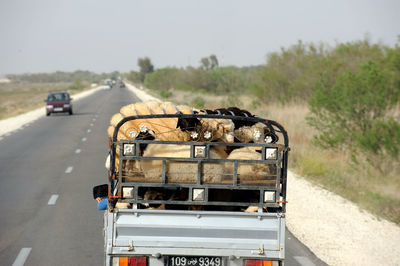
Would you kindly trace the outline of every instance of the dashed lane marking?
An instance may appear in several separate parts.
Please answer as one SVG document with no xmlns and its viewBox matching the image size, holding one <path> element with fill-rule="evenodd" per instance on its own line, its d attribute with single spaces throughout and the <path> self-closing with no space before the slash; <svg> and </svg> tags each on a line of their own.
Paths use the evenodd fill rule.
<svg viewBox="0 0 400 266">
<path fill-rule="evenodd" d="M 92 123 L 89 125 L 92 127 L 95 125 Z"/>
<path fill-rule="evenodd" d="M 70 166 L 66 169 L 65 173 L 71 173 L 73 169 L 73 168 L 74 167 Z"/>
<path fill-rule="evenodd" d="M 50 197 L 50 198 L 48 202 L 48 205 L 55 205 L 57 200 L 59 196 L 60 195 L 54 194 Z"/>
<path fill-rule="evenodd" d="M 82 137 L 82 142 L 88 141 L 87 140 L 87 138 L 85 136 L 83 139 Z"/>
<path fill-rule="evenodd" d="M 23 266 L 29 255 L 32 249 L 33 248 L 22 248 L 12 266 Z"/>
<path fill-rule="evenodd" d="M 314 266 L 316 265 L 312 262 L 311 262 L 309 258 L 302 256 L 295 256 L 293 257 L 300 265 L 305 266 Z"/>
<path fill-rule="evenodd" d="M 81 149 L 76 149 L 75 152 L 77 154 L 81 153 Z"/>
<path fill-rule="evenodd" d="M 88 129 L 87 132 L 90 133 L 91 131 L 91 129 Z"/>
</svg>

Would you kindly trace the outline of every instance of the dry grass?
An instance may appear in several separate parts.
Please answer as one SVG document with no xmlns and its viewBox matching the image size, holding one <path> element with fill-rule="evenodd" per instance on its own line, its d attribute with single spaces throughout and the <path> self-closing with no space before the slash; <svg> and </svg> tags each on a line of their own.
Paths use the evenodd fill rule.
<svg viewBox="0 0 400 266">
<path fill-rule="evenodd" d="M 48 92 L 53 91 L 68 90 L 68 87 L 73 83 L 2 83 L 0 86 L 0 119 L 3 119 L 21 114 L 44 106 L 44 101 L 47 97 Z M 79 91 L 73 91 L 74 94 Z"/>
<path fill-rule="evenodd" d="M 292 170 L 311 181 L 324 187 L 356 203 L 360 206 L 379 216 L 386 218 L 400 225 L 400 167 L 398 162 L 394 162 L 388 158 L 381 162 L 387 170 L 384 175 L 365 161 L 361 161 L 357 164 L 353 163 L 346 151 L 331 151 L 323 150 L 312 145 L 312 138 L 317 132 L 308 126 L 305 119 L 309 111 L 307 105 L 303 103 L 295 103 L 283 105 L 277 103 L 265 104 L 255 103 L 253 98 L 246 96 L 237 97 L 239 101 L 235 103 L 231 97 L 225 96 L 176 91 L 172 91 L 172 96 L 166 100 L 181 104 L 191 105 L 194 98 L 199 97 L 203 98 L 209 108 L 215 108 L 236 105 L 248 110 L 262 117 L 276 121 L 282 124 L 288 132 L 291 150 L 289 158 L 289 164 Z"/>
</svg>

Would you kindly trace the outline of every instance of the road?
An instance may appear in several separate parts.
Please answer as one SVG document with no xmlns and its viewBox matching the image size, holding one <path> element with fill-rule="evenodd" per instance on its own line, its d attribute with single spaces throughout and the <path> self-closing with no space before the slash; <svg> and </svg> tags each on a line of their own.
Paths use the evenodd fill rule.
<svg viewBox="0 0 400 266">
<path fill-rule="evenodd" d="M 0 142 L 0 265 L 103 265 L 103 240 L 102 231 L 103 213 L 97 210 L 96 203 L 92 197 L 92 186 L 105 183 L 107 174 L 104 163 L 108 148 L 106 132 L 111 116 L 122 106 L 140 100 L 126 89 L 115 89 L 105 91 L 99 91 L 87 97 L 74 102 L 74 115 L 61 114 L 44 117 L 22 127 L 21 129 L 2 136 Z M 286 265 L 325 265 L 306 247 L 299 242 L 294 236 L 287 232 Z"/>
</svg>

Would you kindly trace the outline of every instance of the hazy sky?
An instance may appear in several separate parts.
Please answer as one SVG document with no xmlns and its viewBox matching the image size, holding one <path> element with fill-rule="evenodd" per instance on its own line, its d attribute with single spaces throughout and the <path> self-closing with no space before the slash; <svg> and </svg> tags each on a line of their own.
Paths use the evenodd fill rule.
<svg viewBox="0 0 400 266">
<path fill-rule="evenodd" d="M 242 66 L 264 64 L 267 54 L 296 43 L 300 39 L 304 42 L 322 42 L 332 44 L 363 39 L 367 33 L 372 41 L 394 46 L 400 33 L 400 0 L 273 0 L 245 0 L 241 1 L 229 0 L 144 0 L 140 1 L 132 0 L 0 0 L 0 74 L 34 72 L 73 71 L 78 69 L 102 72 L 137 70 L 137 58 L 146 56 L 150 57 L 156 68 L 168 66 L 199 66 L 200 59 L 211 54 L 216 54 L 221 64 Z"/>
</svg>

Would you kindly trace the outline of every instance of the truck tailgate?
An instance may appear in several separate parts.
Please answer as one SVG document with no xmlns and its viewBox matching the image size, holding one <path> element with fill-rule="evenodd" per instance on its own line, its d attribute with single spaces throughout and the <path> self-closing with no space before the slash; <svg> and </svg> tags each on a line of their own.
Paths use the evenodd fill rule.
<svg viewBox="0 0 400 266">
<path fill-rule="evenodd" d="M 140 254 L 183 255 L 227 256 L 284 259 L 285 219 L 278 214 L 274 213 L 215 212 L 195 211 L 149 210 L 126 210 L 122 209 L 106 215 L 106 224 L 109 228 L 107 239 L 110 240 L 106 248 L 109 255 L 125 254 L 130 255 Z"/>
</svg>

